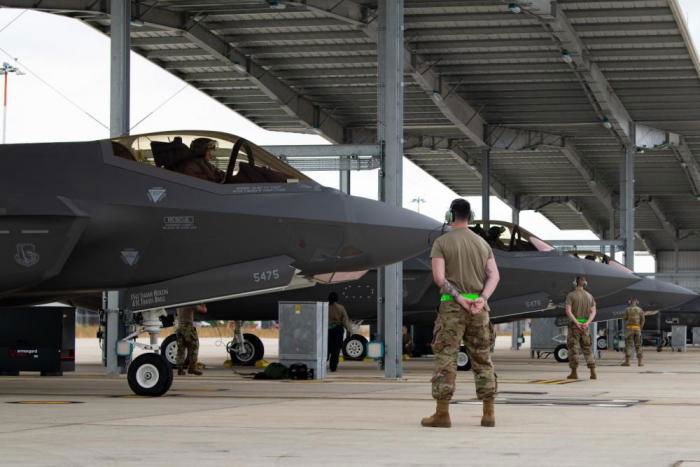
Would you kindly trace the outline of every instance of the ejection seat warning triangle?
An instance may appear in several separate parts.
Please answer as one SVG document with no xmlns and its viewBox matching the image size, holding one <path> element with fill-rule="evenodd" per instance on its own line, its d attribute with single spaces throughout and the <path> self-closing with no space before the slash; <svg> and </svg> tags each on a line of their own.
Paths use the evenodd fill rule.
<svg viewBox="0 0 700 467">
<path fill-rule="evenodd" d="M 162 201 L 166 197 L 167 193 L 166 189 L 162 187 L 154 187 L 149 189 L 147 194 L 148 198 L 152 203 L 157 204 Z"/>
<path fill-rule="evenodd" d="M 132 249 L 126 249 L 121 251 L 121 258 L 123 262 L 129 266 L 133 266 L 137 264 L 140 258 L 140 254 L 139 254 L 138 250 Z"/>
</svg>

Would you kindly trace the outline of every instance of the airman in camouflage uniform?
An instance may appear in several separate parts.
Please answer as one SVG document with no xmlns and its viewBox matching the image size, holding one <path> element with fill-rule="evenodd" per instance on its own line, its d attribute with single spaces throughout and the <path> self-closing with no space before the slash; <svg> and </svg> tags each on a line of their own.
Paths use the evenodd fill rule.
<svg viewBox="0 0 700 467">
<path fill-rule="evenodd" d="M 645 323 L 645 313 L 638 305 L 637 299 L 632 299 L 629 303 L 630 306 L 626 308 L 624 314 L 625 328 L 625 360 L 622 366 L 630 366 L 630 362 L 632 355 L 632 347 L 635 348 L 639 367 L 643 366 L 642 335 L 642 330 Z"/>
<path fill-rule="evenodd" d="M 195 375 L 202 375 L 202 372 L 196 368 L 198 356 L 199 344 L 198 335 L 194 323 L 194 312 L 206 313 L 207 309 L 205 304 L 178 308 L 177 313 L 178 325 L 176 333 L 177 343 L 177 356 L 176 360 L 178 369 L 178 375 L 185 375 L 185 364 L 188 363 L 188 367 L 187 372 Z"/>
<path fill-rule="evenodd" d="M 597 379 L 596 366 L 592 350 L 592 341 L 589 329 L 589 325 L 593 320 L 596 314 L 596 305 L 593 296 L 584 289 L 586 282 L 584 277 L 580 276 L 576 278 L 576 289 L 568 294 L 566 298 L 566 313 L 570 320 L 568 328 L 567 343 L 569 355 L 569 364 L 571 372 L 566 379 L 578 379 L 577 369 L 578 365 L 578 356 L 583 353 L 588 367 L 590 370 L 590 379 Z"/>
<path fill-rule="evenodd" d="M 457 357 L 462 340 L 472 362 L 477 397 L 483 402 L 482 426 L 495 426 L 494 401 L 496 390 L 496 378 L 493 364 L 490 357 L 491 337 L 492 337 L 487 300 L 493 292 L 498 282 L 498 271 L 491 248 L 486 241 L 469 229 L 468 224 L 471 211 L 467 200 L 459 199 L 453 202 L 449 212 L 452 230 L 436 240 L 431 251 L 434 281 L 443 292 L 435 325 L 432 345 L 435 365 L 432 381 L 432 396 L 437 402 L 436 412 L 432 416 L 423 418 L 421 425 L 428 427 L 450 427 L 449 402 L 454 394 L 457 371 Z M 480 297 L 466 299 L 465 294 L 474 294 Z"/>
</svg>

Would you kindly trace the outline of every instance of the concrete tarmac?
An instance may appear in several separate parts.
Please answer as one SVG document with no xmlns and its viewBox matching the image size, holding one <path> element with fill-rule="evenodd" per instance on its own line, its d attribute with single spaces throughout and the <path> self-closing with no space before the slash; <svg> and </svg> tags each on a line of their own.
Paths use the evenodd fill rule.
<svg viewBox="0 0 700 467">
<path fill-rule="evenodd" d="M 257 370 L 249 368 L 223 369 L 221 355 L 203 358 L 209 368 L 202 377 L 177 377 L 169 395 L 153 399 L 132 396 L 124 377 L 105 377 L 99 364 L 81 363 L 76 373 L 52 378 L 30 374 L 0 379 L 0 465 L 45 466 L 117 466 L 128 465 L 355 466 L 359 465 L 406 466 L 472 465 L 479 466 L 700 466 L 700 351 L 693 349 L 684 354 L 647 350 L 645 367 L 622 368 L 620 353 L 607 352 L 599 365 L 599 380 L 565 381 L 568 367 L 552 360 L 530 360 L 528 351 L 499 350 L 493 355 L 499 378 L 496 428 L 480 428 L 481 406 L 475 401 L 472 372 L 460 372 L 452 411 L 452 429 L 429 429 L 419 426 L 420 418 L 433 412 L 434 404 L 430 396 L 431 359 L 405 361 L 405 377 L 399 381 L 385 381 L 373 362 L 344 362 L 337 373 L 322 382 L 254 381 L 246 377 Z M 580 376 L 588 378 L 587 368 L 581 367 Z"/>
</svg>

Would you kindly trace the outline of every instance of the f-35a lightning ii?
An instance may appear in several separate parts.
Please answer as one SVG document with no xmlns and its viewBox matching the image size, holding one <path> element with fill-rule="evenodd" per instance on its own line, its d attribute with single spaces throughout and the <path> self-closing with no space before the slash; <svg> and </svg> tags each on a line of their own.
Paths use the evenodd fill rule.
<svg viewBox="0 0 700 467">
<path fill-rule="evenodd" d="M 698 297 L 695 292 L 678 285 L 648 277 L 640 277 L 639 281 L 627 287 L 612 294 L 597 298 L 597 307 L 596 322 L 606 321 L 623 318 L 625 309 L 630 299 L 635 298 L 639 301 L 639 306 L 647 312 L 654 312 L 678 307 Z M 619 262 L 599 252 L 589 251 L 570 253 L 589 261 L 608 265 L 619 270 L 633 272 Z M 569 323 L 562 306 L 545 312 L 542 317 L 558 317 L 558 324 L 565 325 Z"/>
<path fill-rule="evenodd" d="M 0 306 L 60 301 L 86 303 L 95 310 L 103 291 L 120 291 L 120 308 L 143 315 L 144 330 L 155 335 L 159 326 L 155 309 L 291 289 L 358 278 L 367 270 L 415 256 L 430 246 L 432 232 L 439 232 L 439 223 L 417 213 L 363 198 L 353 197 L 322 186 L 250 142 L 230 134 L 195 131 L 170 131 L 88 142 L 2 145 L 0 154 Z M 129 369 L 129 385 L 139 394 L 162 395 L 173 382 L 169 364 L 159 355 L 145 354 L 134 360 Z M 189 145 L 202 136 L 215 142 L 214 159 L 224 170 L 220 184 L 176 172 L 178 165 L 196 156 Z"/>
<path fill-rule="evenodd" d="M 572 283 L 577 275 L 586 275 L 589 284 L 588 288 L 594 296 L 600 297 L 612 294 L 641 280 L 627 270 L 579 258 L 559 251 L 521 227 L 508 223 L 491 221 L 489 232 L 484 231 L 477 220 L 470 228 L 489 242 L 493 249 L 500 272 L 500 283 L 489 302 L 491 319 L 495 323 L 506 322 L 538 315 L 562 303 L 572 288 Z M 371 271 L 358 280 L 346 283 L 217 302 L 210 304 L 206 319 L 239 320 L 277 320 L 277 301 L 315 300 L 324 302 L 332 290 L 340 294 L 340 300 L 347 308 L 352 319 L 369 321 L 376 320 L 376 271 Z M 430 259 L 427 253 L 404 262 L 404 323 L 414 326 L 414 336 L 417 352 L 426 351 L 432 335 L 432 328 L 439 299 L 439 291 L 433 283 Z M 262 344 L 253 335 L 247 335 L 249 352 L 245 355 L 232 355 L 232 359 L 241 363 L 251 363 L 262 356 Z M 364 355 L 366 340 L 361 336 L 356 335 L 345 343 L 345 355 L 352 358 L 360 358 Z M 173 357 L 176 347 L 173 337 L 164 344 L 164 354 Z"/>
</svg>

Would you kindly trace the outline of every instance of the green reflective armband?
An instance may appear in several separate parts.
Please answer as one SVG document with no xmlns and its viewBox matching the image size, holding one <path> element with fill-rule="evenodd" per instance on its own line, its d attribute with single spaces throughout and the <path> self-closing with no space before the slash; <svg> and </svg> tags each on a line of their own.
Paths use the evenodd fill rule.
<svg viewBox="0 0 700 467">
<path fill-rule="evenodd" d="M 474 301 L 481 297 L 480 296 L 479 294 L 471 293 L 464 293 L 460 295 L 468 301 Z M 450 302 L 454 301 L 454 297 L 452 295 L 448 294 L 443 294 L 441 297 L 440 301 L 443 302 Z"/>
<path fill-rule="evenodd" d="M 583 324 L 587 323 L 588 319 L 586 318 L 577 318 L 577 321 L 582 324 Z"/>
</svg>

